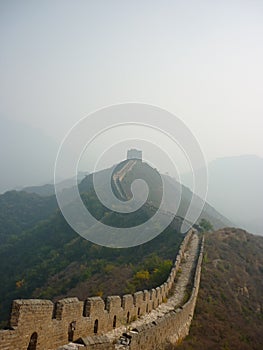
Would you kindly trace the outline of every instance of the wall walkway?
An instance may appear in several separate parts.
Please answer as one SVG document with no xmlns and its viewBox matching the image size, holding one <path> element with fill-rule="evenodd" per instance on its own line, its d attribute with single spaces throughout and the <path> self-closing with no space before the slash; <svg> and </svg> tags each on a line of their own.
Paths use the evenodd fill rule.
<svg viewBox="0 0 263 350">
<path fill-rule="evenodd" d="M 0 330 L 0 350 L 55 350 L 60 346 L 70 341 L 89 336 L 101 336 L 128 323 L 137 318 L 149 313 L 158 307 L 161 303 L 167 299 L 174 284 L 174 280 L 179 269 L 181 261 L 184 257 L 185 252 L 188 242 L 194 233 L 191 229 L 183 240 L 175 262 L 166 282 L 160 286 L 151 290 L 139 291 L 133 295 L 115 296 L 109 296 L 105 302 L 99 297 L 94 297 L 88 298 L 84 301 L 80 301 L 76 298 L 69 298 L 63 299 L 54 304 L 49 300 L 40 300 L 34 299 L 13 301 L 10 319 L 10 329 L 6 330 Z M 100 341 L 101 349 L 105 349 Z M 95 349 L 96 344 L 92 344 L 93 348 Z"/>
</svg>

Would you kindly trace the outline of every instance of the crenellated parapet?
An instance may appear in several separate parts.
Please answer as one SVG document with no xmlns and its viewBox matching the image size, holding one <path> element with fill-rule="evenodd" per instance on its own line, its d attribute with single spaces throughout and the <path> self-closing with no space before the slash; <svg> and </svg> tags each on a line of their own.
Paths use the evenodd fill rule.
<svg viewBox="0 0 263 350">
<path fill-rule="evenodd" d="M 174 310 L 172 310 L 167 313 L 153 322 L 145 324 L 137 328 L 137 332 L 129 333 L 130 337 L 130 341 L 129 350 L 149 350 L 158 349 L 165 344 L 171 344 L 174 346 L 181 342 L 188 334 L 193 317 L 199 289 L 204 246 L 204 237 L 202 239 L 198 255 L 198 259 L 195 268 L 194 278 L 191 295 L 187 302 L 183 305 Z"/>
<path fill-rule="evenodd" d="M 105 301 L 99 297 L 89 297 L 85 301 L 81 301 L 77 298 L 66 298 L 54 303 L 49 300 L 39 300 L 35 299 L 21 300 L 13 300 L 10 319 L 10 329 L 6 330 L 0 330 L 0 350 L 27 350 L 30 342 L 36 341 L 38 350 L 54 350 L 69 341 L 84 337 L 97 335 L 97 337 L 119 326 L 128 324 L 137 318 L 150 312 L 161 304 L 168 296 L 171 290 L 188 242 L 194 231 L 190 230 L 185 237 L 181 245 L 173 266 L 165 283 L 158 287 L 150 290 L 139 291 L 135 293 L 121 296 L 108 296 Z"/>
</svg>

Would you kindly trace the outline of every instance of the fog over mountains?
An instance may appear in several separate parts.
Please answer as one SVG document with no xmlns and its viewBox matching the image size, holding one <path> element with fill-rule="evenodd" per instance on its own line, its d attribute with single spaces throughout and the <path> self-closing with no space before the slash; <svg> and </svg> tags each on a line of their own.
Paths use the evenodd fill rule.
<svg viewBox="0 0 263 350">
<path fill-rule="evenodd" d="M 263 159 L 259 157 L 251 155 L 243 155 L 245 156 L 223 158 L 217 159 L 209 164 L 209 184 L 207 201 L 224 215 L 228 215 L 228 218 L 238 225 L 253 233 L 263 234 L 263 186 L 262 182 L 263 176 Z"/>
<path fill-rule="evenodd" d="M 1 117 L 0 140 L 0 158 L 1 170 L 0 193 L 16 188 L 27 186 L 42 184 L 53 179 L 53 173 L 54 163 L 57 152 L 58 146 L 55 141 L 48 136 L 39 129 L 36 129 L 29 125 Z"/>
<path fill-rule="evenodd" d="M 262 182 L 263 174 L 263 159 L 254 155 L 243 155 L 241 156 L 220 158 L 213 161 L 208 164 L 209 181 L 208 186 L 207 202 L 239 227 L 241 227 L 252 233 L 263 234 L 263 186 Z M 186 185 L 190 185 L 190 175 L 186 174 L 182 180 Z"/>
<path fill-rule="evenodd" d="M 239 156 L 218 158 L 208 164 L 209 181 L 207 201 L 217 210 L 238 226 L 244 228 L 250 232 L 260 234 L 263 232 L 263 221 L 262 217 L 263 205 L 263 187 L 262 183 L 263 173 L 263 159 L 254 155 L 243 155 Z M 0 145 L 1 151 L 0 155 L 1 171 L 0 194 L 11 189 L 52 183 L 54 163 L 59 145 L 52 139 L 40 130 L 22 123 L 3 118 L 1 119 L 0 140 Z M 189 174 L 183 177 L 183 183 L 191 188 L 190 183 L 190 178 Z"/>
</svg>

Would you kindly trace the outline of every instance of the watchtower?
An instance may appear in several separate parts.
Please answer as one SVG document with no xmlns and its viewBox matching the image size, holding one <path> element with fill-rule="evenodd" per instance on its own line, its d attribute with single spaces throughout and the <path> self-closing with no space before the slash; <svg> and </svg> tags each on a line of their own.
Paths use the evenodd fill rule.
<svg viewBox="0 0 263 350">
<path fill-rule="evenodd" d="M 142 160 L 142 152 L 141 150 L 133 149 L 129 149 L 127 152 L 127 159 L 133 159 Z"/>
</svg>

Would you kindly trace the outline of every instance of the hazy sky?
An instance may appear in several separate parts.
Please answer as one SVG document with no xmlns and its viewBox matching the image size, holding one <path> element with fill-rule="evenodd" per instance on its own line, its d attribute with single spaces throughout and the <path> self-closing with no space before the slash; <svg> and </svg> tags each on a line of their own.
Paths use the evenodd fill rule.
<svg viewBox="0 0 263 350">
<path fill-rule="evenodd" d="M 92 111 L 110 104 L 134 101 L 157 105 L 177 115 L 187 124 L 198 139 L 208 160 L 227 155 L 252 154 L 263 156 L 263 100 L 262 96 L 263 68 L 263 0 L 235 1 L 193 1 L 138 1 L 89 1 L 47 0 L 43 1 L 1 0 L 0 5 L 0 117 L 22 122 L 39 129 L 58 143 L 75 122 Z"/>
</svg>

